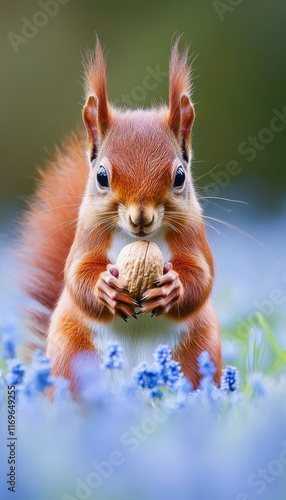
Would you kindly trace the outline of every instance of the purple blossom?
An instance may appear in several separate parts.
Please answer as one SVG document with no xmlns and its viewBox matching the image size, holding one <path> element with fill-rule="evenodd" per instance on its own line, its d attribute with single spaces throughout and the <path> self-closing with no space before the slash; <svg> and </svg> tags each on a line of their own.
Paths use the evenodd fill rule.
<svg viewBox="0 0 286 500">
<path fill-rule="evenodd" d="M 153 355 L 154 358 L 156 363 L 159 365 L 164 365 L 169 362 L 171 361 L 171 350 L 169 346 L 167 345 L 159 345 L 155 351 Z"/>
<path fill-rule="evenodd" d="M 239 386 L 239 377 L 238 373 L 237 368 L 229 365 L 223 370 L 222 369 L 221 385 L 221 389 L 228 392 L 233 392 L 237 390 Z"/>
<path fill-rule="evenodd" d="M 15 329 L 14 325 L 10 324 L 7 325 L 3 327 L 2 344 L 2 358 L 8 360 L 8 359 L 12 359 L 16 357 L 16 340 Z"/>
<path fill-rule="evenodd" d="M 163 395 L 162 391 L 160 389 L 156 388 L 155 388 L 150 391 L 150 395 L 151 399 L 155 400 L 156 399 L 162 399 Z"/>
<path fill-rule="evenodd" d="M 134 379 L 138 386 L 144 389 L 154 389 L 158 387 L 159 377 L 159 372 L 157 368 L 155 367 L 148 367 L 146 363 L 141 363 L 134 371 Z"/>
<path fill-rule="evenodd" d="M 31 365 L 24 380 L 24 393 L 28 396 L 34 395 L 38 392 L 43 392 L 47 388 L 53 385 L 54 381 L 50 374 L 51 372 L 51 363 L 49 359 L 44 354 L 40 349 L 36 349 L 33 356 Z"/>
<path fill-rule="evenodd" d="M 170 347 L 167 345 L 159 345 L 155 351 L 153 355 L 155 361 L 155 365 L 157 368 L 160 375 L 159 382 L 158 380 L 159 385 L 164 386 L 171 390 L 175 390 L 176 386 L 182 375 L 181 372 L 181 368 L 180 364 L 176 361 L 172 360 Z"/>
<path fill-rule="evenodd" d="M 199 371 L 201 375 L 205 378 L 212 378 L 215 373 L 216 373 L 216 369 L 210 355 L 208 351 L 205 351 L 201 352 L 197 359 L 198 359 L 199 367 Z"/>
<path fill-rule="evenodd" d="M 123 352 L 122 346 L 118 343 L 111 343 L 108 347 L 106 352 L 103 357 L 103 367 L 107 369 L 113 370 L 114 369 L 122 369 L 124 365 L 124 361 Z"/>
<path fill-rule="evenodd" d="M 181 367 L 179 363 L 177 361 L 171 360 L 172 361 L 166 363 L 162 370 L 160 374 L 162 379 L 163 385 L 164 385 L 171 390 L 175 390 L 176 386 L 180 379 L 182 375 L 181 371 Z"/>
<path fill-rule="evenodd" d="M 22 361 L 18 359 L 14 358 L 16 359 L 8 360 L 8 373 L 5 378 L 7 385 L 12 385 L 19 386 L 23 381 L 26 371 L 26 367 Z"/>
<path fill-rule="evenodd" d="M 151 399 L 159 398 L 163 397 L 162 389 L 166 388 L 174 392 L 178 387 L 178 382 L 182 379 L 181 367 L 179 363 L 171 359 L 171 349 L 165 345 L 160 345 L 155 351 L 153 355 L 155 361 L 152 366 L 147 366 L 147 364 L 143 363 L 134 369 L 134 377 L 136 385 L 144 389 L 149 389 Z"/>
</svg>

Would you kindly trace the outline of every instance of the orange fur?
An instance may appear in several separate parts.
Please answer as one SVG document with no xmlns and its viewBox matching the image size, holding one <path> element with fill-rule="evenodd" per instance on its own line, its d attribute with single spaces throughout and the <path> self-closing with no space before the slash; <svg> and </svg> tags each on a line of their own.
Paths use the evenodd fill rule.
<svg viewBox="0 0 286 500">
<path fill-rule="evenodd" d="M 111 121 L 111 109 L 108 102 L 107 92 L 106 67 L 102 49 L 98 39 L 97 40 L 95 51 L 95 58 L 92 53 L 87 59 L 85 66 L 85 78 L 86 96 L 96 96 L 96 103 L 92 103 L 97 106 L 99 133 L 102 137 L 106 133 Z"/>
<path fill-rule="evenodd" d="M 81 378 L 79 373 L 75 374 L 73 367 L 74 357 L 79 351 L 85 353 L 94 351 L 93 339 L 89 329 L 84 324 L 82 320 L 82 315 L 79 309 L 76 308 L 73 302 L 69 299 L 68 294 L 63 294 L 60 300 L 62 305 L 61 311 L 59 315 L 55 315 L 49 329 L 49 333 L 53 338 L 53 343 L 48 343 L 47 354 L 52 360 L 57 359 L 58 362 L 53 364 L 53 374 L 56 376 L 63 376 L 71 382 L 71 389 L 75 392 Z"/>
<path fill-rule="evenodd" d="M 177 41 L 172 51 L 170 66 L 170 106 L 148 110 L 122 111 L 111 108 L 108 102 L 105 63 L 101 47 L 98 41 L 94 58 L 90 58 L 86 65 L 86 104 L 82 113 L 88 137 L 88 159 L 82 134 L 75 135 L 65 143 L 65 153 L 57 151 L 56 157 L 41 174 L 41 184 L 23 222 L 23 240 L 27 262 L 25 281 L 29 295 L 40 303 L 44 310 L 35 322 L 37 330 L 46 331 L 48 323 L 47 352 L 52 358 L 54 374 L 65 376 L 76 383 L 72 370 L 72 359 L 79 351 L 97 351 L 97 335 L 102 330 L 116 336 L 122 330 L 117 325 L 116 317 L 133 320 L 137 304 L 121 285 L 115 270 L 111 273 L 108 266 L 113 264 L 125 238 L 159 238 L 164 252 L 169 255 L 172 268 L 161 277 L 158 286 L 147 291 L 140 303 L 142 314 L 137 324 L 142 324 L 144 314 L 154 311 L 156 324 L 161 328 L 160 316 L 167 318 L 170 325 L 175 323 L 182 332 L 178 342 L 171 338 L 174 347 L 174 356 L 181 362 L 183 370 L 195 387 L 200 383 L 196 357 L 204 348 L 210 352 L 217 368 L 216 382 L 220 381 L 221 357 L 218 325 L 210 303 L 210 297 L 214 273 L 212 256 L 206 239 L 204 223 L 193 186 L 189 164 L 190 141 L 194 112 L 190 99 L 189 72 L 186 50 L 180 57 Z M 183 170 L 186 181 L 179 190 L 173 187 L 179 164 Z M 97 176 L 102 169 L 109 186 L 98 184 Z"/>
<path fill-rule="evenodd" d="M 213 261 L 209 247 L 206 240 L 204 228 L 202 224 L 197 230 L 185 227 L 187 236 L 180 234 L 175 238 L 169 233 L 169 242 L 174 258 L 172 262 L 174 270 L 179 273 L 184 289 L 184 294 L 181 299 L 170 311 L 170 316 L 182 319 L 189 316 L 197 311 L 205 303 L 209 296 L 212 288 L 214 274 Z M 209 272 L 206 276 L 206 268 Z M 200 260 L 197 256 L 200 255 Z"/>
<path fill-rule="evenodd" d="M 199 372 L 198 360 L 197 359 L 200 353 L 205 350 L 209 352 L 211 356 L 217 371 L 214 376 L 214 381 L 219 386 L 222 367 L 222 359 L 220 339 L 217 333 L 219 330 L 219 326 L 210 301 L 207 301 L 198 313 L 194 315 L 193 319 L 194 323 L 193 327 L 196 332 L 196 336 L 187 335 L 181 342 L 173 354 L 175 359 L 180 362 L 184 374 L 191 382 L 194 388 L 197 388 L 201 379 L 201 375 Z"/>
<path fill-rule="evenodd" d="M 25 263 L 20 279 L 22 287 L 30 297 L 39 303 L 42 307 L 41 311 L 33 311 L 33 329 L 39 333 L 46 334 L 50 316 L 56 305 L 63 287 L 65 262 L 74 239 L 79 208 L 85 187 L 88 170 L 86 161 L 84 136 L 81 132 L 78 136 L 74 134 L 65 142 L 63 150 L 57 149 L 55 159 L 49 162 L 45 170 L 39 170 L 39 176 L 38 187 L 35 195 L 30 202 L 29 207 L 22 220 L 21 245 L 18 252 Z"/>
<path fill-rule="evenodd" d="M 178 39 L 173 48 L 170 61 L 169 74 L 169 104 L 170 108 L 169 119 L 169 124 L 175 135 L 175 136 L 179 136 L 181 119 L 181 99 L 183 95 L 190 95 L 190 68 L 188 64 L 188 49 L 186 49 L 180 57 L 178 50 Z"/>
</svg>

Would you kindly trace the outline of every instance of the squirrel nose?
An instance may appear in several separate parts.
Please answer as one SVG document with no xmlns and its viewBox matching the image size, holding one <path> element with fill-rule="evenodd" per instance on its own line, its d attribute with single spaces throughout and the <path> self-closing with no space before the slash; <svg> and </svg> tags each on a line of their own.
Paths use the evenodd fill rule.
<svg viewBox="0 0 286 500">
<path fill-rule="evenodd" d="M 151 220 L 149 217 L 149 219 L 147 218 L 143 219 L 143 226 L 144 228 L 148 228 L 151 227 L 154 221 L 154 216 L 153 214 Z"/>
<path fill-rule="evenodd" d="M 138 227 L 139 224 L 137 224 L 137 220 L 133 217 L 132 219 L 132 215 L 129 215 L 129 222 L 131 226 L 135 228 Z"/>
<path fill-rule="evenodd" d="M 151 227 L 154 221 L 154 214 L 151 219 L 149 218 L 144 217 L 144 216 L 134 220 L 133 219 L 131 215 L 129 215 L 129 222 L 132 227 L 136 228 L 140 226 L 146 228 L 147 228 Z"/>
<path fill-rule="evenodd" d="M 132 227 L 135 228 L 141 227 L 142 228 L 147 228 L 151 227 L 155 219 L 154 212 L 152 209 L 147 209 L 143 211 L 139 210 L 130 209 L 129 212 L 129 222 Z"/>
</svg>

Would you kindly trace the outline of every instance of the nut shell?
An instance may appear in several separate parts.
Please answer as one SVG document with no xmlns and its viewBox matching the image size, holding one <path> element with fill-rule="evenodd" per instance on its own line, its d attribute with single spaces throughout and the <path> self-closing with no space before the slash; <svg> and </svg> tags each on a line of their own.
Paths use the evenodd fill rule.
<svg viewBox="0 0 286 500">
<path fill-rule="evenodd" d="M 121 251 L 116 262 L 116 266 L 119 271 L 119 279 L 122 285 L 127 287 L 131 296 L 138 300 L 146 290 L 153 287 L 154 280 L 163 274 L 163 270 L 164 262 L 162 254 L 158 246 L 154 242 L 141 241 L 137 241 L 125 246 Z"/>
</svg>

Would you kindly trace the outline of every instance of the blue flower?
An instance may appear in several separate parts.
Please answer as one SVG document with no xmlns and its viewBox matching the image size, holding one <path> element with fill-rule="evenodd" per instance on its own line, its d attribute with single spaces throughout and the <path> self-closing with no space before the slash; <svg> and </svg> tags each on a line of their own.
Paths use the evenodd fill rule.
<svg viewBox="0 0 286 500">
<path fill-rule="evenodd" d="M 134 378 L 137 385 L 143 389 L 149 389 L 151 399 L 160 398 L 164 397 L 163 396 L 162 388 L 166 388 L 174 392 L 178 387 L 178 382 L 182 379 L 181 367 L 179 363 L 171 359 L 171 350 L 169 346 L 160 345 L 155 351 L 153 355 L 155 361 L 152 366 L 147 366 L 147 364 L 143 363 L 134 369 Z"/>
<path fill-rule="evenodd" d="M 164 365 L 169 362 L 171 361 L 171 350 L 169 346 L 167 345 L 159 345 L 155 351 L 153 355 L 154 358 L 156 363 L 160 365 Z"/>
<path fill-rule="evenodd" d="M 215 373 L 216 373 L 216 369 L 210 355 L 208 351 L 205 351 L 201 352 L 197 359 L 198 359 L 199 367 L 199 371 L 201 375 L 206 378 L 212 378 Z"/>
<path fill-rule="evenodd" d="M 150 391 L 150 395 L 151 399 L 155 400 L 156 399 L 162 399 L 163 395 L 162 391 L 160 389 L 156 388 L 155 388 Z"/>
<path fill-rule="evenodd" d="M 237 390 L 239 386 L 239 377 L 238 373 L 237 368 L 229 365 L 223 370 L 222 369 L 221 385 L 221 389 L 224 390 L 228 392 L 233 392 Z"/>
<path fill-rule="evenodd" d="M 18 359 L 11 359 L 13 360 L 8 360 L 8 373 L 5 378 L 7 385 L 14 385 L 16 386 L 22 384 L 26 371 L 26 367 L 23 362 Z"/>
<path fill-rule="evenodd" d="M 181 375 L 178 384 L 178 390 L 181 394 L 183 396 L 190 396 L 190 395 L 193 391 L 193 386 L 191 382 L 181 373 Z"/>
<path fill-rule="evenodd" d="M 170 347 L 167 345 L 159 345 L 155 351 L 153 355 L 155 361 L 155 365 L 157 368 L 160 375 L 159 384 L 166 387 L 171 390 L 175 390 L 176 385 L 182 376 L 181 372 L 181 368 L 180 364 L 176 361 L 172 360 Z"/>
<path fill-rule="evenodd" d="M 124 365 L 123 351 L 122 346 L 118 343 L 112 343 L 108 345 L 107 351 L 103 357 L 103 367 L 110 370 L 115 369 L 122 369 Z"/>
<path fill-rule="evenodd" d="M 24 381 L 24 392 L 28 397 L 42 391 L 54 384 L 54 379 L 50 376 L 51 370 L 51 363 L 49 359 L 44 354 L 40 349 L 36 349 L 34 353 L 31 366 Z"/>
<path fill-rule="evenodd" d="M 181 367 L 179 363 L 177 361 L 171 360 L 170 362 L 166 363 L 162 370 L 160 376 L 161 374 L 163 385 L 164 385 L 171 390 L 175 390 L 176 386 L 180 379 L 182 375 L 181 371 Z"/>
<path fill-rule="evenodd" d="M 144 389 L 154 389 L 158 387 L 159 377 L 159 373 L 157 368 L 149 367 L 147 367 L 146 363 L 143 363 L 134 369 L 134 378 L 138 386 Z"/>
<path fill-rule="evenodd" d="M 16 357 L 16 346 L 15 329 L 13 325 L 9 324 L 4 327 L 3 326 L 2 345 L 2 358 L 8 360 L 8 359 L 12 359 Z"/>
</svg>

